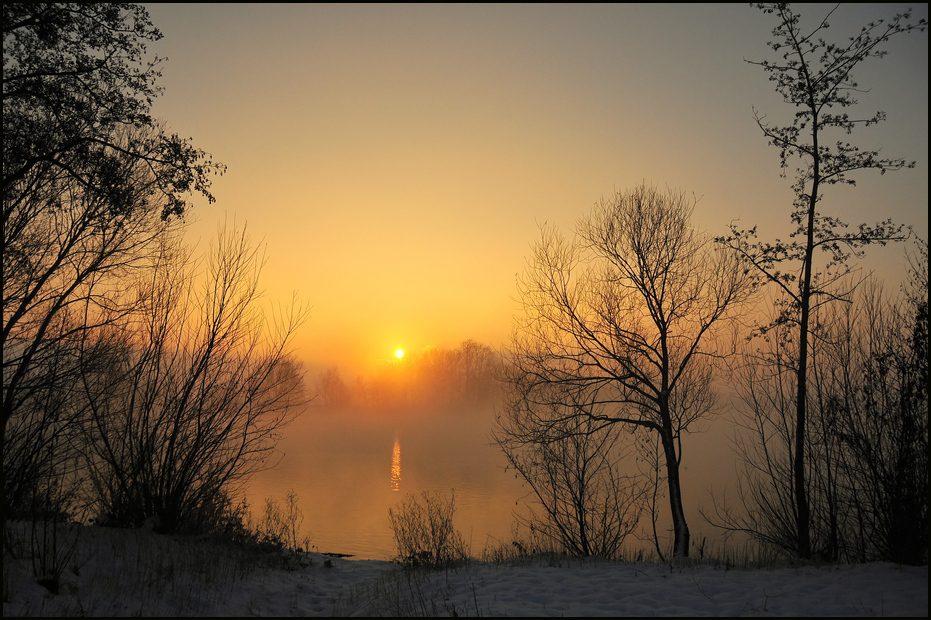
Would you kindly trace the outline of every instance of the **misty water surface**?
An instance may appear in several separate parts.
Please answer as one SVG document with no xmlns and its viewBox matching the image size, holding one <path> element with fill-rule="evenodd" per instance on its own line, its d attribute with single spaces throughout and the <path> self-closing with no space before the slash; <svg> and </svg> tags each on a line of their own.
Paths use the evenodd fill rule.
<svg viewBox="0 0 931 620">
<path fill-rule="evenodd" d="M 317 551 L 351 554 L 359 559 L 390 559 L 396 555 L 387 512 L 408 494 L 420 494 L 423 490 L 439 491 L 449 496 L 455 490 L 455 523 L 475 557 L 496 540 L 509 541 L 513 531 L 515 503 L 528 493 L 511 471 L 506 473 L 504 457 L 488 438 L 494 416 L 491 409 L 433 412 L 388 411 L 384 412 L 328 411 L 312 407 L 285 430 L 278 448 L 285 454 L 274 469 L 255 475 L 247 491 L 254 514 L 258 514 L 266 497 L 275 497 L 280 503 L 291 488 L 298 494 L 304 517 L 302 528 Z"/>
</svg>

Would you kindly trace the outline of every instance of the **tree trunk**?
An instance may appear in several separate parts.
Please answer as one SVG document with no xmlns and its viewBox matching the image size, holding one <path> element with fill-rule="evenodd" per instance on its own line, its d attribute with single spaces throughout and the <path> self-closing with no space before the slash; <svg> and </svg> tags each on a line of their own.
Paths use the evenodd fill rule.
<svg viewBox="0 0 931 620">
<path fill-rule="evenodd" d="M 671 431 L 666 428 L 661 433 L 666 463 L 668 490 L 674 533 L 674 544 L 673 557 L 689 557 L 690 535 L 684 512 L 681 496 L 681 488 L 679 476 L 679 464 Z"/>
<path fill-rule="evenodd" d="M 810 530 L 810 510 L 806 489 L 805 452 L 807 381 L 809 298 L 807 285 L 801 300 L 802 304 L 797 387 L 795 453 L 793 468 L 798 544 L 798 554 L 800 558 L 807 559 L 811 557 Z M 806 264 L 806 275 L 811 271 Z"/>
<path fill-rule="evenodd" d="M 815 154 L 813 164 L 812 187 L 808 208 L 806 249 L 803 263 L 802 286 L 800 294 L 800 320 L 799 357 L 797 385 L 795 455 L 793 468 L 798 541 L 798 556 L 803 559 L 811 559 L 810 520 L 810 509 L 806 486 L 806 468 L 805 443 L 807 424 L 807 377 L 809 329 L 814 245 L 814 227 L 820 179 L 820 159 L 818 155 L 818 126 L 817 113 L 813 109 L 813 126 L 812 135 Z"/>
</svg>

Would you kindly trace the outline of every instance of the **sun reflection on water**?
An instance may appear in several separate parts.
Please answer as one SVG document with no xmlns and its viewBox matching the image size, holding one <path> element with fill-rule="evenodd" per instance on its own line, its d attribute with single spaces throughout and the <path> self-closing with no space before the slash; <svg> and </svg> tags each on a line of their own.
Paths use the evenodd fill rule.
<svg viewBox="0 0 931 620">
<path fill-rule="evenodd" d="M 401 454 L 399 438 L 395 437 L 393 449 L 391 471 L 391 491 L 400 491 L 401 473 Z"/>
</svg>

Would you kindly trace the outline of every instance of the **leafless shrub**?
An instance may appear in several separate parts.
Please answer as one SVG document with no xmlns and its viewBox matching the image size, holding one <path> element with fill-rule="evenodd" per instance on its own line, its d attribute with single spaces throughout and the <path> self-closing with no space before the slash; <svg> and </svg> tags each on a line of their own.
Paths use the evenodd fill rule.
<svg viewBox="0 0 931 620">
<path fill-rule="evenodd" d="M 438 492 L 424 491 L 419 498 L 410 494 L 395 508 L 389 509 L 389 520 L 398 552 L 398 561 L 413 566 L 444 566 L 467 559 L 468 553 L 463 537 L 454 527 L 453 520 L 455 509 L 455 494 L 448 500 Z"/>
<path fill-rule="evenodd" d="M 298 504 L 299 499 L 296 493 L 292 488 L 284 497 L 284 506 L 282 507 L 275 498 L 266 498 L 262 512 L 260 516 L 252 527 L 256 541 L 264 545 L 269 545 L 276 548 L 285 548 L 293 551 L 306 550 L 309 546 L 309 538 L 301 535 L 301 527 L 304 518 L 303 513 Z"/>
<path fill-rule="evenodd" d="M 306 314 L 295 305 L 270 326 L 257 306 L 262 259 L 244 231 L 221 230 L 199 283 L 188 255 L 176 245 L 166 245 L 147 285 L 143 288 L 139 311 L 132 314 L 111 339 L 112 364 L 98 367 L 99 358 L 88 352 L 82 380 L 91 411 L 86 425 L 87 465 L 99 509 L 109 513 L 112 523 L 137 526 L 149 518 L 157 518 L 159 531 L 204 530 L 229 496 L 237 494 L 241 483 L 252 473 L 266 466 L 275 448 L 278 432 L 294 418 L 303 402 L 302 375 L 288 354 L 289 341 Z"/>
<path fill-rule="evenodd" d="M 624 474 L 625 442 L 630 437 L 615 427 L 604 427 L 583 416 L 565 416 L 559 408 L 552 427 L 544 429 L 537 426 L 538 419 L 529 427 L 523 425 L 527 419 L 515 416 L 499 418 L 493 436 L 510 464 L 530 487 L 534 497 L 529 516 L 515 515 L 519 524 L 556 547 L 578 557 L 598 556 L 611 559 L 619 554 L 626 537 L 635 530 L 645 505 L 647 485 L 637 477 Z M 534 507 L 542 508 L 542 515 L 535 512 Z"/>
</svg>

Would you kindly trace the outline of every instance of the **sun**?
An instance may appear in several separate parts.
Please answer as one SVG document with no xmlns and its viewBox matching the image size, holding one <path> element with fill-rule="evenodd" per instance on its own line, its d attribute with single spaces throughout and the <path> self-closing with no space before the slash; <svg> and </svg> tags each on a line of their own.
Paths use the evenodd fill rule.
<svg viewBox="0 0 931 620">
<path fill-rule="evenodd" d="M 403 358 L 404 354 L 404 351 L 400 349 L 399 349 L 395 352 L 395 356 L 399 359 Z"/>
</svg>

